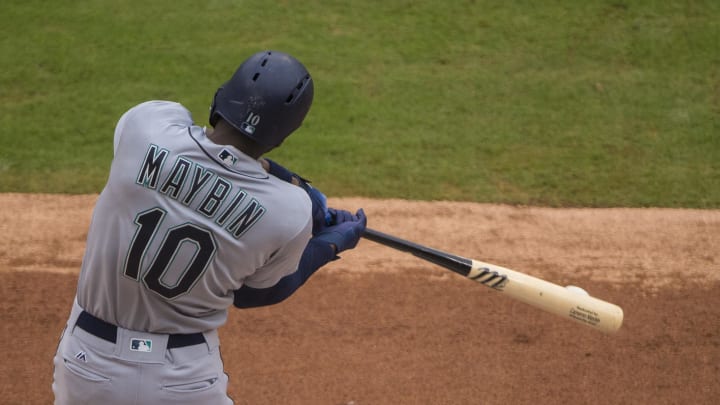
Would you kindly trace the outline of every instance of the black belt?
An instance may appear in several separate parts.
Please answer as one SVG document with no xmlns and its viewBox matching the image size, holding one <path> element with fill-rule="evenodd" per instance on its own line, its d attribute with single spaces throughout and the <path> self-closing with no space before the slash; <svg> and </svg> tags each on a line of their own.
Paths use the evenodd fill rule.
<svg viewBox="0 0 720 405">
<path fill-rule="evenodd" d="M 117 334 L 117 326 L 111 324 L 93 316 L 85 311 L 82 311 L 77 320 L 76 326 L 97 337 L 116 344 Z M 167 349 L 178 348 L 206 343 L 203 333 L 195 333 L 193 334 L 170 334 L 168 340 Z"/>
</svg>

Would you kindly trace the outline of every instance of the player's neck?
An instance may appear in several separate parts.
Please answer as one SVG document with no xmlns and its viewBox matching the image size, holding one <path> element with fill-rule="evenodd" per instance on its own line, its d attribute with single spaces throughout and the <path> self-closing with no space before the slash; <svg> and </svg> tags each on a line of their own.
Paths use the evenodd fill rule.
<svg viewBox="0 0 720 405">
<path fill-rule="evenodd" d="M 209 139 L 213 142 L 220 145 L 231 145 L 252 158 L 257 159 L 267 152 L 265 148 L 243 135 L 233 127 L 221 120 L 214 129 L 208 129 L 206 133 Z"/>
</svg>

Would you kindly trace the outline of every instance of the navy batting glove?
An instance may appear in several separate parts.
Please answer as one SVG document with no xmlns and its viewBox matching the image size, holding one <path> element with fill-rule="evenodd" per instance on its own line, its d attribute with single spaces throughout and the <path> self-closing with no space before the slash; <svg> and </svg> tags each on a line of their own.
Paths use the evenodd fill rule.
<svg viewBox="0 0 720 405">
<path fill-rule="evenodd" d="M 312 209 L 313 225 L 312 234 L 316 235 L 332 223 L 332 218 L 327 205 L 327 198 L 322 192 L 306 183 L 305 182 L 303 187 L 310 197 L 312 204 Z"/>
<path fill-rule="evenodd" d="M 334 214 L 333 225 L 327 227 L 314 237 L 313 240 L 326 242 L 336 247 L 336 254 L 355 247 L 364 232 L 367 224 L 367 219 L 363 209 L 359 209 L 356 214 L 352 215 L 347 211 L 330 209 Z"/>
<path fill-rule="evenodd" d="M 332 208 L 328 208 L 328 214 L 327 221 L 328 219 L 327 225 L 336 225 L 345 222 L 353 220 L 355 216 L 348 211 L 344 210 L 339 210 Z"/>
</svg>

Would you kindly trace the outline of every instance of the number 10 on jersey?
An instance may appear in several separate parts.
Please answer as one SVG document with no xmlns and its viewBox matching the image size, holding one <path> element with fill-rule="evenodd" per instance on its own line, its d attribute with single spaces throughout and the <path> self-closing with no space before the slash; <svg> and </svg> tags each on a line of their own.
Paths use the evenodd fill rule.
<svg viewBox="0 0 720 405">
<path fill-rule="evenodd" d="M 167 230 L 161 243 L 154 254 L 152 262 L 146 272 L 142 276 L 142 264 L 149 252 L 149 247 L 167 213 L 158 207 L 138 214 L 134 221 L 137 228 L 126 257 L 124 268 L 124 275 L 138 282 L 142 281 L 146 287 L 167 299 L 173 299 L 190 291 L 205 271 L 207 266 L 214 256 L 216 249 L 216 244 L 212 233 L 208 230 L 193 224 L 187 223 L 172 227 Z M 188 263 L 184 263 L 184 268 L 180 277 L 171 284 L 164 282 L 163 277 L 174 262 L 178 251 L 185 244 L 191 244 L 194 250 L 194 254 Z"/>
</svg>

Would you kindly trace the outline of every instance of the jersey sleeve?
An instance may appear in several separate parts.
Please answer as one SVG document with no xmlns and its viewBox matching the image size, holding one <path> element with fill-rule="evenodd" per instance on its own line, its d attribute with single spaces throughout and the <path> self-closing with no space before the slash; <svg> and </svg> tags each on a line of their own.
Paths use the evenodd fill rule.
<svg viewBox="0 0 720 405">
<path fill-rule="evenodd" d="M 308 220 L 302 230 L 287 243 L 271 256 L 267 263 L 250 276 L 245 279 L 243 284 L 256 289 L 273 287 L 282 278 L 297 271 L 298 265 L 309 240 L 311 236 L 312 222 Z"/>
</svg>

